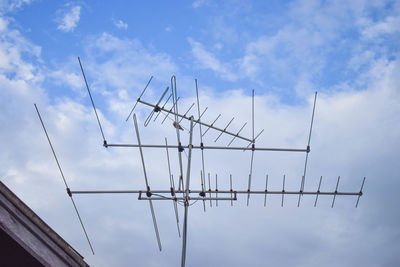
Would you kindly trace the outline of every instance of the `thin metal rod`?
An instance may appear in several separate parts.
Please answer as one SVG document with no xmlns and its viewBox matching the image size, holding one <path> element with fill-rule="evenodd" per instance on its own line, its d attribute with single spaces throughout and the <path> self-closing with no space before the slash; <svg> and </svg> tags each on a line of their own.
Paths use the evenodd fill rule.
<svg viewBox="0 0 400 267">
<path fill-rule="evenodd" d="M 200 121 L 205 112 L 207 111 L 208 107 L 206 107 L 199 117 L 198 121 Z M 195 122 L 194 124 L 194 128 L 196 126 L 197 122 Z"/>
<path fill-rule="evenodd" d="M 144 159 L 141 143 L 140 138 L 138 126 L 136 116 L 136 114 L 133 114 L 133 118 L 136 135 L 137 137 L 138 145 L 140 153 L 143 170 L 145 181 L 146 186 L 147 190 L 151 190 L 150 189 L 148 181 L 146 169 Z"/>
<path fill-rule="evenodd" d="M 168 144 L 167 139 L 165 136 L 166 149 L 167 159 L 168 167 L 170 182 L 171 188 L 173 188 L 172 174 L 171 173 L 170 162 L 168 148 Z"/>
<path fill-rule="evenodd" d="M 161 102 L 162 100 L 165 96 L 169 89 L 169 87 L 167 87 L 158 101 L 155 108 L 157 108 Z"/>
<path fill-rule="evenodd" d="M 34 106 L 36 110 L 37 114 L 39 118 L 44 131 L 51 149 L 61 175 L 66 188 L 70 188 L 69 187 L 66 181 L 64 174 L 62 170 L 59 162 L 52 144 L 48 134 L 41 116 L 36 104 L 34 104 Z"/>
<path fill-rule="evenodd" d="M 189 144 L 188 157 L 186 177 L 186 183 L 185 194 L 188 198 L 189 195 L 190 179 L 191 164 L 192 152 L 192 147 L 193 129 L 193 116 L 190 122 L 190 127 Z"/>
<path fill-rule="evenodd" d="M 314 118 L 316 102 L 317 98 L 317 92 L 315 92 L 313 107 L 312 115 L 311 119 L 309 135 L 308 137 L 307 150 L 308 151 L 306 155 L 305 160 L 304 168 L 303 177 L 300 190 L 303 191 L 304 191 L 305 182 L 306 178 L 307 165 L 308 161 L 308 157 L 310 150 L 310 144 L 312 131 Z"/>
<path fill-rule="evenodd" d="M 268 175 L 266 175 L 266 182 L 265 191 L 264 204 L 264 208 L 266 206 L 266 202 L 268 190 Z"/>
<path fill-rule="evenodd" d="M 183 169 L 182 156 L 181 154 L 183 150 L 181 145 L 180 134 L 178 127 L 176 127 L 176 131 L 178 146 L 178 155 L 180 171 L 180 175 L 179 180 L 178 189 L 180 189 L 182 184 L 182 190 L 183 188 Z M 174 101 L 177 104 L 173 105 L 175 118 L 174 120 L 176 125 L 178 125 L 178 116 L 175 114 L 178 114 L 177 94 L 176 83 L 176 77 L 173 75 L 171 78 L 171 91 L 172 91 L 174 95 L 173 97 Z"/>
<path fill-rule="evenodd" d="M 340 175 L 338 178 L 336 187 L 335 192 L 332 203 L 331 208 L 333 208 L 335 201 L 337 191 L 340 179 Z"/>
<path fill-rule="evenodd" d="M 160 252 L 162 249 L 162 247 L 159 234 L 158 228 L 155 215 L 154 209 L 153 206 L 152 201 L 150 198 L 149 203 L 151 212 L 153 223 L 154 228 L 157 240 L 158 245 Z"/>
<path fill-rule="evenodd" d="M 144 125 L 146 128 L 148 124 L 151 120 L 151 119 L 153 116 L 155 112 L 154 110 L 155 109 L 151 110 L 150 114 L 148 115 L 144 123 Z"/>
<path fill-rule="evenodd" d="M 285 175 L 283 175 L 283 183 L 282 194 L 281 207 L 283 207 L 284 200 L 285 186 Z"/>
<path fill-rule="evenodd" d="M 93 108 L 96 116 L 101 133 L 101 134 L 103 138 L 104 143 L 106 143 L 106 141 L 102 127 L 100 122 L 99 117 L 97 113 L 93 99 L 89 88 L 85 74 L 80 60 L 80 57 L 78 57 L 78 59 L 80 66 L 81 70 L 86 86 L 88 93 L 90 97 Z"/>
<path fill-rule="evenodd" d="M 209 197 L 202 198 L 204 197 L 189 197 L 186 199 L 191 200 L 213 200 L 230 201 L 237 200 L 237 198 L 233 197 L 234 198 L 226 197 L 217 197 L 219 198 L 214 197 L 208 198 Z M 163 200 L 183 200 L 183 201 L 187 198 L 183 197 L 166 197 L 162 196 L 164 197 L 140 197 L 139 200 L 156 200 L 154 201 Z"/>
<path fill-rule="evenodd" d="M 171 190 L 175 195 L 175 189 L 174 184 L 173 177 L 171 173 L 170 162 L 168 148 L 167 138 L 165 138 L 166 148 L 167 157 L 168 167 L 170 182 Z M 179 217 L 176 203 L 177 202 L 173 201 L 174 210 L 177 224 L 178 236 L 181 237 L 180 233 L 179 222 Z"/>
<path fill-rule="evenodd" d="M 203 181 L 204 176 L 203 178 L 203 173 L 200 169 L 201 188 L 203 195 L 204 196 L 206 196 L 205 195 L 204 180 Z M 205 203 L 205 202 L 204 198 L 205 197 L 203 197 L 203 208 L 204 212 L 206 212 Z"/>
<path fill-rule="evenodd" d="M 249 204 L 250 193 L 251 179 L 251 174 L 249 174 L 248 184 L 248 188 L 247 193 L 248 191 L 247 198 L 247 207 Z"/>
<path fill-rule="evenodd" d="M 230 145 L 240 133 L 247 124 L 247 121 L 240 129 L 237 133 L 236 136 L 234 136 L 230 142 L 229 142 L 227 146 L 231 146 Z"/>
<path fill-rule="evenodd" d="M 150 191 L 150 189 L 147 176 L 144 159 L 140 138 L 138 126 L 136 116 L 136 114 L 133 114 L 133 118 L 135 129 L 141 157 L 141 159 L 143 170 L 147 191 Z M 160 252 L 162 249 L 159 233 L 155 215 L 153 206 L 151 200 L 149 200 L 149 203 L 154 227 L 158 245 Z"/>
<path fill-rule="evenodd" d="M 257 138 L 264 132 L 264 129 L 262 129 L 256 136 L 254 139 L 254 141 L 258 139 Z M 249 149 L 250 145 L 254 144 L 253 143 L 251 140 L 250 143 L 245 147 L 247 148 L 242 150 L 245 151 L 248 147 Z"/>
<path fill-rule="evenodd" d="M 175 214 L 176 219 L 177 223 L 178 236 L 181 237 L 180 229 L 179 224 L 179 218 L 178 209 L 176 201 L 173 201 Z"/>
<path fill-rule="evenodd" d="M 77 191 L 70 190 L 71 194 L 89 194 L 93 195 L 98 194 L 145 194 L 148 190 L 75 190 Z M 309 195 L 314 195 L 318 194 L 321 195 L 329 195 L 334 196 L 332 195 L 354 196 L 358 196 L 364 194 L 359 192 L 339 192 L 332 191 L 328 192 L 306 191 L 302 192 L 298 191 L 285 191 L 284 194 L 289 195 L 296 195 L 300 194 Z M 281 190 L 277 191 L 271 191 L 265 192 L 265 190 L 261 190 L 257 191 L 255 190 L 250 192 L 250 194 L 258 195 L 262 194 L 281 195 L 282 191 Z M 154 194 L 163 193 L 170 195 L 170 190 L 151 190 L 150 192 Z M 249 191 L 245 190 L 233 190 L 233 194 L 244 194 L 248 195 Z M 229 190 L 219 190 L 218 193 L 221 194 L 229 194 L 232 192 Z M 197 190 L 189 190 L 189 193 L 193 193 L 198 194 L 201 192 L 201 189 Z M 183 190 L 178 190 L 174 192 L 177 194 L 183 194 L 186 192 Z M 216 193 L 216 191 L 210 189 L 206 192 L 210 194 L 212 193 Z"/>
<path fill-rule="evenodd" d="M 177 102 L 177 96 L 178 98 L 177 94 L 176 81 L 176 76 L 174 75 L 172 76 L 171 77 L 171 89 L 174 94 L 174 102 L 178 103 Z M 178 122 L 178 121 L 177 117 L 178 118 L 177 114 L 179 113 L 178 109 L 178 105 L 176 104 L 174 107 L 174 113 L 176 114 L 174 114 L 176 118 L 175 119 L 176 122 Z"/>
<path fill-rule="evenodd" d="M 148 82 L 140 95 L 134 106 L 126 119 L 127 122 L 129 118 L 133 112 L 138 102 L 143 95 L 148 86 L 153 78 L 153 76 L 151 76 Z"/>
<path fill-rule="evenodd" d="M 172 96 L 172 93 L 171 93 L 163 105 L 162 108 L 164 108 L 166 104 L 167 104 L 169 100 Z M 153 121 L 154 123 L 158 117 L 161 113 L 162 112 L 158 112 L 156 116 Z"/>
<path fill-rule="evenodd" d="M 76 205 L 72 197 L 72 195 L 70 198 L 75 210 L 80 223 L 85 235 L 86 239 L 87 240 L 91 250 L 92 254 L 95 255 L 95 253 L 91 243 L 85 227 L 83 223 L 82 219 L 80 215 Z"/>
<path fill-rule="evenodd" d="M 318 188 L 316 197 L 314 205 L 314 207 L 316 207 L 318 199 L 319 194 L 322 181 L 322 177 L 321 175 Z"/>
<path fill-rule="evenodd" d="M 166 111 L 165 116 L 162 122 L 160 123 L 163 124 L 166 119 L 169 118 L 168 115 L 173 112 L 171 111 L 173 110 L 175 105 L 176 105 L 180 98 L 181 97 L 178 97 L 176 102 L 174 101 L 174 97 L 173 99 L 173 103 L 172 107 L 168 110 Z M 164 110 L 164 109 L 165 108 L 161 109 Z"/>
<path fill-rule="evenodd" d="M 214 123 L 221 117 L 221 115 L 220 113 L 217 117 L 210 125 L 204 133 L 203 136 L 207 133 L 209 129 L 213 127 Z"/>
<path fill-rule="evenodd" d="M 72 195 L 67 183 L 59 162 L 52 144 L 48 134 L 41 116 L 36 104 L 34 104 L 37 114 L 39 118 L 47 139 L 52 151 L 53 155 L 55 159 L 64 183 L 68 194 L 69 195 L 80 223 L 85 235 L 86 239 L 87 240 L 93 255 L 95 254 L 91 243 L 85 227 L 75 203 L 72 197 Z"/>
<path fill-rule="evenodd" d="M 231 195 L 230 193 L 231 197 L 232 198 L 233 191 L 232 188 L 232 174 L 230 174 L 230 189 Z M 231 206 L 233 206 L 233 201 L 231 201 Z"/>
<path fill-rule="evenodd" d="M 234 120 L 234 116 L 227 125 L 220 133 L 219 136 L 213 141 L 216 142 L 218 140 L 223 133 L 229 133 L 227 132 L 226 131 L 226 130 L 232 122 Z M 240 137 L 234 134 L 230 133 L 230 134 L 238 137 Z"/>
<path fill-rule="evenodd" d="M 304 176 L 302 176 L 300 188 L 300 192 L 304 190 L 302 190 L 304 180 Z M 301 199 L 301 195 L 302 197 L 301 193 L 298 198 L 297 208 L 298 207 L 299 207 Z"/>
<path fill-rule="evenodd" d="M 254 88 L 252 91 L 252 140 L 253 144 L 255 141 L 254 136 L 255 122 L 254 124 L 255 119 L 254 104 Z"/>
<path fill-rule="evenodd" d="M 198 88 L 197 79 L 195 79 L 196 96 L 197 100 L 197 106 L 198 116 L 199 118 L 198 120 L 199 122 L 202 115 L 201 113 L 200 115 L 200 106 Z M 203 183 L 205 172 L 205 164 L 204 155 L 204 151 L 205 150 L 201 149 L 202 171 L 201 180 L 203 185 Z M 199 124 L 199 130 L 200 142 L 200 146 L 203 146 L 202 129 L 201 124 Z M 205 212 L 205 201 L 203 201 L 203 206 Z M 202 190 L 203 188 L 203 186 L 202 185 Z M 194 125 L 193 126 L 194 128 Z"/>
<path fill-rule="evenodd" d="M 361 196 L 363 193 L 362 192 L 366 177 L 364 177 L 361 187 L 359 196 L 358 196 L 356 204 L 356 209 L 358 206 L 359 200 Z"/>
<path fill-rule="evenodd" d="M 243 147 L 236 147 L 214 146 L 197 146 L 193 145 L 191 149 L 211 149 L 216 150 L 220 149 L 221 150 L 241 150 L 248 151 L 246 150 L 263 151 L 267 151 L 286 152 L 307 152 L 307 149 L 303 149 L 283 148 L 261 148 L 253 147 L 255 148 Z M 135 144 L 107 144 L 106 147 L 139 147 L 139 145 Z M 165 148 L 165 145 L 140 145 L 144 148 Z M 169 145 L 168 148 L 179 148 L 179 146 L 175 145 Z M 188 148 L 188 146 L 180 146 L 183 148 Z"/>
<path fill-rule="evenodd" d="M 254 154 L 254 150 L 252 150 L 251 157 L 250 167 L 250 171 L 248 183 L 248 191 L 250 191 L 251 187 L 251 181 L 253 168 Z M 250 194 L 248 194 L 247 201 L 247 205 L 248 207 L 249 203 Z"/>
<path fill-rule="evenodd" d="M 209 198 L 211 198 L 212 197 L 211 192 L 211 186 L 210 177 L 210 173 L 208 173 L 208 177 L 209 189 Z M 210 207 L 212 207 L 212 202 L 210 199 Z"/>
<path fill-rule="evenodd" d="M 192 148 L 193 126 L 193 117 L 191 117 L 190 124 L 189 148 L 188 155 L 188 161 L 186 177 L 186 184 L 184 202 L 184 217 L 183 232 L 182 249 L 182 253 L 181 266 L 184 267 L 185 265 L 186 257 L 186 253 L 187 231 L 188 210 L 189 202 L 189 196 L 190 178 L 191 160 Z"/>
<path fill-rule="evenodd" d="M 216 199 L 218 199 L 218 180 L 217 173 L 215 177 L 216 177 L 216 190 L 215 188 L 216 194 Z M 216 207 L 218 207 L 218 200 L 216 200 Z"/>
<path fill-rule="evenodd" d="M 167 92 L 168 92 L 169 88 L 170 87 L 167 87 L 160 98 L 152 111 L 147 118 L 144 123 L 144 126 L 147 126 L 151 120 L 151 119 L 154 114 L 154 113 L 159 112 L 161 111 L 161 107 L 160 109 L 159 105 Z"/>
<path fill-rule="evenodd" d="M 192 104 L 189 108 L 184 114 L 182 118 L 181 116 L 181 119 L 179 120 L 179 124 L 183 119 L 185 117 L 195 104 L 196 103 L 192 103 Z"/>
</svg>

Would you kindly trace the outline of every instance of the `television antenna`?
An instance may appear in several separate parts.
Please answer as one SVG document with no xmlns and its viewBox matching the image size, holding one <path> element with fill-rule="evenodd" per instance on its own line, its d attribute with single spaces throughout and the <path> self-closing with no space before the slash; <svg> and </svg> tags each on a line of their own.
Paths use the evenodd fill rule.
<svg viewBox="0 0 400 267">
<path fill-rule="evenodd" d="M 238 195 L 247 195 L 247 207 L 251 195 L 264 195 L 264 207 L 266 203 L 267 195 L 281 195 L 281 204 L 283 208 L 285 195 L 298 195 L 297 207 L 300 207 L 301 199 L 304 195 L 315 195 L 314 207 L 316 206 L 319 196 L 333 196 L 331 207 L 333 208 L 337 196 L 357 196 L 356 209 L 363 194 L 363 188 L 365 181 L 364 176 L 359 192 L 349 192 L 339 191 L 340 176 L 338 177 L 334 191 L 321 191 L 322 176 L 320 177 L 317 191 L 306 191 L 305 186 L 308 160 L 317 96 L 317 92 L 315 92 L 307 145 L 305 148 L 269 148 L 256 146 L 256 140 L 265 130 L 261 130 L 256 135 L 254 129 L 255 119 L 254 104 L 254 89 L 252 93 L 251 139 L 240 134 L 247 124 L 245 122 L 239 130 L 234 132 L 228 129 L 234 119 L 233 117 L 224 127 L 217 127 L 216 122 L 221 117 L 221 113 L 211 123 L 204 121 L 202 117 L 208 108 L 201 110 L 197 80 L 195 82 L 197 109 L 197 117 L 188 114 L 195 104 L 193 103 L 185 113 L 180 113 L 179 109 L 178 96 L 175 76 L 171 77 L 170 86 L 165 89 L 156 104 L 149 103 L 142 98 L 154 76 L 151 77 L 135 103 L 126 119 L 127 122 L 132 116 L 135 129 L 137 144 L 120 144 L 107 142 L 83 68 L 80 58 L 78 57 L 79 64 L 92 105 L 103 141 L 103 147 L 130 147 L 139 149 L 146 189 L 142 190 L 71 190 L 68 185 L 43 121 L 36 104 L 34 105 L 66 188 L 67 193 L 71 200 L 87 241 L 93 254 L 95 254 L 85 227 L 73 198 L 74 195 L 87 194 L 91 195 L 98 194 L 137 194 L 139 200 L 148 201 L 159 251 L 163 250 L 153 205 L 153 201 L 170 200 L 173 204 L 178 233 L 181 238 L 181 231 L 177 203 L 184 205 L 184 210 L 182 230 L 182 242 L 181 267 L 185 266 L 186 260 L 188 214 L 189 207 L 196 201 L 202 201 L 204 211 L 206 211 L 206 201 L 212 206 L 212 200 L 218 207 L 218 201 L 230 201 L 232 206 Z M 288 152 L 305 153 L 305 161 L 299 191 L 285 191 L 285 185 L 286 175 L 283 176 L 282 185 L 282 190 L 268 190 L 268 183 L 269 176 L 266 175 L 265 190 L 256 190 L 252 189 L 254 155 L 256 151 Z M 230 188 L 225 190 L 218 190 L 218 175 L 215 176 L 215 189 L 211 188 L 210 172 L 206 178 L 204 150 L 231 150 L 251 151 L 250 166 L 247 189 L 236 190 L 232 188 L 232 175 L 230 175 Z M 163 144 L 142 144 L 136 115 L 134 111 L 138 103 L 151 108 L 150 113 L 143 124 L 147 127 L 151 120 L 156 121 L 160 114 L 164 115 L 163 123 L 167 118 L 174 120 L 172 124 L 175 130 L 177 143 L 173 145 L 169 144 L 166 137 Z M 166 151 L 170 189 L 152 190 L 148 178 L 143 150 L 148 148 L 162 149 Z M 192 172 L 192 152 L 199 149 L 201 153 L 201 169 L 200 173 L 201 187 L 193 190 L 190 185 Z M 204 145 L 203 137 L 211 129 L 218 133 L 215 142 L 224 134 L 232 137 L 227 146 Z M 178 151 L 179 167 L 178 189 L 176 187 L 170 164 L 170 150 Z M 199 124 L 199 145 L 193 144 L 194 127 Z M 182 144 L 181 130 L 187 130 L 189 135 L 188 144 Z M 236 138 L 248 142 L 247 146 L 230 146 Z M 187 151 L 187 164 L 185 169 L 182 153 Z M 182 126 L 182 121 L 186 121 L 190 124 L 188 130 Z M 170 108 L 165 107 L 172 98 L 172 104 Z M 167 94 L 167 100 L 162 102 Z"/>
</svg>

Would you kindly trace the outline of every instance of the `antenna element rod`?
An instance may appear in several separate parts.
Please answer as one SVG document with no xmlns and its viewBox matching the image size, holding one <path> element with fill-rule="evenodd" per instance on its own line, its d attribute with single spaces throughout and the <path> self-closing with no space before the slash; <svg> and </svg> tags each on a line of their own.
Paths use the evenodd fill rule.
<svg viewBox="0 0 400 267">
<path fill-rule="evenodd" d="M 90 97 L 93 108 L 96 116 L 101 133 L 101 134 L 103 138 L 104 144 L 106 144 L 106 140 L 104 134 L 99 118 L 98 114 L 97 113 L 93 99 L 88 85 L 86 77 L 84 73 L 84 72 L 79 56 L 78 59 L 80 66 L 81 70 L 86 86 L 88 93 Z"/>
</svg>

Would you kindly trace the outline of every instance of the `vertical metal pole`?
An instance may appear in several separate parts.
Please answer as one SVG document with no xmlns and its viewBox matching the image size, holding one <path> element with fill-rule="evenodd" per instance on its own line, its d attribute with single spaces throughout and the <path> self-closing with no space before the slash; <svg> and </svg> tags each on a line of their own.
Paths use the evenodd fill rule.
<svg viewBox="0 0 400 267">
<path fill-rule="evenodd" d="M 248 183 L 248 192 L 251 192 L 250 191 L 251 187 L 251 182 L 253 166 L 255 144 L 254 131 L 254 115 L 254 88 L 252 91 L 252 148 L 251 161 L 249 178 Z M 248 193 L 247 200 L 247 207 L 249 204 L 250 193 L 249 193 Z"/>
<path fill-rule="evenodd" d="M 197 79 L 195 79 L 196 93 L 197 101 L 198 119 L 199 123 L 201 117 L 200 110 L 199 95 L 198 90 Z M 202 168 L 202 174 L 201 179 L 203 185 L 203 183 L 205 173 L 205 169 L 204 152 L 202 148 L 201 150 Z M 200 143 L 201 148 L 202 146 L 203 148 L 203 142 L 202 135 L 203 137 L 202 130 L 202 126 L 200 122 L 199 124 Z M 203 208 L 205 212 L 205 202 L 203 199 Z M 202 189 L 204 192 L 203 186 Z"/>
<path fill-rule="evenodd" d="M 193 143 L 192 145 L 193 129 L 193 117 L 191 117 L 190 120 L 190 131 L 189 142 L 188 161 L 186 177 L 185 191 L 184 210 L 184 216 L 183 233 L 182 254 L 181 262 L 181 266 L 183 267 L 185 266 L 186 258 L 186 254 L 187 232 L 187 221 L 188 215 L 189 197 L 190 177 L 191 163 L 192 151 Z"/>
<path fill-rule="evenodd" d="M 182 146 L 181 148 L 180 133 L 178 127 L 176 127 L 176 131 L 178 144 L 178 155 L 180 171 L 180 175 L 178 185 L 178 190 L 182 189 L 181 188 L 181 183 L 183 188 L 183 169 L 182 156 L 181 154 L 183 150 Z M 176 78 L 177 77 L 173 76 L 171 78 L 171 90 L 174 95 L 173 98 L 175 105 L 173 106 L 175 115 L 175 122 L 177 126 L 178 124 L 178 115 L 177 117 L 178 111 L 178 106 L 177 101 L 178 101 L 176 85 Z"/>
</svg>

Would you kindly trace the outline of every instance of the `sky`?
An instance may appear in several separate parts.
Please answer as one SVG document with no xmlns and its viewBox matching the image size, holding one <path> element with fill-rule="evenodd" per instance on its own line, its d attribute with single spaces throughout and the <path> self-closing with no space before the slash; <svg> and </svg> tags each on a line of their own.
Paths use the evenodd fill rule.
<svg viewBox="0 0 400 267">
<path fill-rule="evenodd" d="M 313 104 L 314 93 L 318 90 L 305 190 L 316 191 L 322 175 L 321 191 L 333 191 L 340 175 L 339 191 L 359 192 L 363 176 L 366 180 L 359 206 L 355 209 L 356 197 L 337 197 L 332 209 L 332 197 L 320 197 L 315 208 L 314 197 L 304 196 L 298 208 L 296 196 L 286 196 L 283 208 L 280 196 L 269 195 L 264 208 L 264 196 L 252 196 L 248 207 L 245 196 L 240 196 L 231 206 L 230 202 L 207 203 L 205 213 L 201 200 L 189 207 L 187 266 L 397 266 L 400 262 L 399 162 L 400 129 L 400 1 L 233 1 L 196 0 L 192 1 L 59 1 L 1 0 L 0 5 L 0 117 L 2 148 L 0 156 L 0 179 L 72 246 L 93 266 L 180 266 L 182 240 L 178 235 L 173 206 L 170 201 L 153 201 L 163 248 L 158 250 L 148 204 L 133 194 L 115 195 L 73 195 L 95 251 L 92 255 L 51 152 L 33 104 L 38 106 L 69 186 L 73 190 L 109 190 L 146 189 L 139 151 L 135 148 L 103 148 L 103 141 L 77 59 L 81 59 L 107 142 L 133 144 L 137 141 L 132 120 L 124 121 L 149 79 L 153 78 L 142 99 L 154 104 L 170 83 L 171 75 L 176 75 L 180 111 L 185 112 L 196 100 L 194 79 L 198 81 L 201 110 L 208 108 L 201 120 L 211 123 L 220 113 L 216 126 L 223 128 L 235 117 L 228 129 L 235 132 L 247 122 L 241 134 L 251 138 L 251 91 L 255 90 L 255 132 L 264 131 L 256 142 L 256 147 L 306 148 Z M 299 190 L 305 157 L 305 153 L 255 152 L 251 189 L 264 190 L 267 173 L 269 190 L 282 190 L 282 179 L 285 174 L 285 190 Z M 251 152 L 205 151 L 205 168 L 214 189 L 218 174 L 218 189 L 229 189 L 229 175 L 233 174 L 233 190 L 247 190 Z M 178 143 L 171 119 L 153 121 L 145 128 L 144 122 L 152 109 L 140 104 L 135 108 L 142 144 Z M 169 189 L 168 168 L 165 150 L 145 149 L 144 156 L 151 189 Z M 192 160 L 191 189 L 200 189 L 201 153 L 194 151 Z M 204 137 L 204 145 L 226 146 L 231 139 L 225 134 L 216 142 L 217 132 L 210 130 Z M 174 179 L 178 176 L 178 152 L 169 150 Z M 199 127 L 195 126 L 193 144 L 199 144 Z M 182 132 L 183 145 L 188 143 L 188 130 Z M 247 146 L 246 142 L 236 139 L 232 146 Z M 181 230 L 184 207 L 178 206 Z M 198 117 L 195 106 L 188 114 Z M 189 122 L 182 122 L 184 128 L 189 129 Z M 184 167 L 188 158 L 183 155 Z"/>
</svg>

